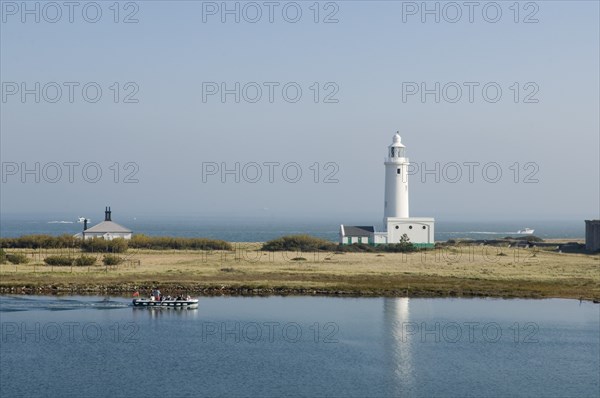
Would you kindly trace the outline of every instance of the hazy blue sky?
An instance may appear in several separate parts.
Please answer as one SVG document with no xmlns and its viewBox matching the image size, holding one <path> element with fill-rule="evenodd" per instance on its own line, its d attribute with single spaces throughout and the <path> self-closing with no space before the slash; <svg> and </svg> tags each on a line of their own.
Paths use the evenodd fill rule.
<svg viewBox="0 0 600 398">
<path fill-rule="evenodd" d="M 21 11 L 22 3 L 2 1 L 1 54 L 2 101 L 1 105 L 2 213 L 57 212 L 97 216 L 108 203 L 116 212 L 133 216 L 153 213 L 317 219 L 380 221 L 383 214 L 384 155 L 395 131 L 400 130 L 410 161 L 433 170 L 439 161 L 439 177 L 419 171 L 410 177 L 411 215 L 447 220 L 599 218 L 599 7 L 596 1 L 555 1 L 478 3 L 469 22 L 469 8 L 458 2 L 463 17 L 458 18 L 453 4 L 429 2 L 427 7 L 440 9 L 440 23 L 433 15 L 421 14 L 421 2 L 365 1 L 319 3 L 319 22 L 315 24 L 315 2 L 274 2 L 273 23 L 269 22 L 269 8 L 262 3 L 238 2 L 240 22 L 232 15 L 221 15 L 222 2 L 178 1 L 121 2 L 116 24 L 114 2 L 97 2 L 103 14 L 95 24 L 83 19 L 94 20 L 96 7 L 80 1 L 69 23 L 69 9 L 61 5 L 62 18 L 45 2 L 27 2 L 30 8 L 40 7 L 40 21 Z M 240 183 L 231 174 L 223 184 L 219 173 L 203 177 L 203 162 L 233 167 L 240 162 Z M 82 176 L 82 165 L 95 161 L 104 173 L 97 183 L 86 182 Z M 282 166 L 295 161 L 304 173 L 296 184 L 283 179 Z M 224 98 L 206 93 L 224 83 L 231 89 L 240 82 L 240 103 L 230 93 Z M 434 94 L 408 95 L 410 89 L 433 88 L 439 82 L 439 103 Z M 22 164 L 32 169 L 40 162 L 40 183 L 32 173 L 21 183 Z M 71 183 L 64 162 L 79 162 Z M 250 161 L 262 165 L 262 176 L 257 183 L 248 182 L 257 175 Z M 39 81 L 39 104 L 32 93 L 21 97 L 21 89 L 34 89 Z M 279 162 L 271 183 L 265 162 Z M 117 161 L 121 170 L 116 184 L 111 166 Z M 467 162 L 478 162 L 470 183 Z M 123 183 L 126 175 L 133 171 L 138 183 Z M 96 85 L 103 90 L 98 102 L 92 102 Z M 74 96 L 71 104 L 66 82 L 73 82 Z M 257 85 L 262 87 L 262 98 L 253 104 Z M 137 103 L 124 103 L 125 96 L 133 92 Z M 53 161 L 61 165 L 63 177 L 57 178 Z M 85 99 L 81 87 L 95 81 Z M 319 162 L 319 182 L 315 184 L 314 163 Z M 139 170 L 123 170 L 128 161 L 136 164 Z M 253 24 L 257 3 L 263 16 Z M 302 96 L 294 103 L 295 87 L 302 88 Z M 331 171 L 338 183 L 323 182 Z M 299 21 L 292 24 L 297 8 L 303 10 Z M 54 103 L 57 85 L 62 87 L 62 96 Z M 122 23 L 129 13 L 138 23 Z M 273 103 L 269 101 L 269 83 L 274 89 Z M 295 171 L 290 167 L 285 178 L 294 179 Z M 456 164 L 461 166 L 462 177 L 456 178 Z M 287 98 L 281 88 L 291 82 Z M 503 175 L 493 183 L 498 166 Z M 495 88 L 503 93 L 495 103 Z M 468 86 L 474 89 L 471 103 Z M 317 104 L 313 95 L 319 86 Z M 515 177 L 515 162 L 521 171 Z M 226 3 L 233 10 L 237 2 Z"/>
</svg>

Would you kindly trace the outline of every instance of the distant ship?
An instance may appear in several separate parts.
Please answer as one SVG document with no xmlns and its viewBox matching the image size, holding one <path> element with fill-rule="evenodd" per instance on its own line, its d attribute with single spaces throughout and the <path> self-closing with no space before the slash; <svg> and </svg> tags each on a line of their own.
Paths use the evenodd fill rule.
<svg viewBox="0 0 600 398">
<path fill-rule="evenodd" d="M 518 234 L 531 235 L 534 233 L 534 229 L 528 228 L 524 228 L 526 229 L 520 230 L 516 233 Z"/>
<path fill-rule="evenodd" d="M 86 219 L 85 217 L 79 217 L 77 222 L 80 223 L 84 223 Z M 88 219 L 87 222 L 88 220 L 88 222 L 92 220 Z"/>
</svg>

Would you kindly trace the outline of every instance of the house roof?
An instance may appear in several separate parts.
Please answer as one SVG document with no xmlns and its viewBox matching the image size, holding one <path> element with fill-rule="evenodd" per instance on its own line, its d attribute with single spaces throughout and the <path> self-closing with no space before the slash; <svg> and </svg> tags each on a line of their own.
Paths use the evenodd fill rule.
<svg viewBox="0 0 600 398">
<path fill-rule="evenodd" d="M 343 226 L 344 230 L 344 235 L 346 236 L 367 237 L 372 235 L 375 231 L 374 227 L 372 226 Z"/>
<path fill-rule="evenodd" d="M 84 231 L 86 233 L 131 233 L 132 231 L 114 222 L 110 221 L 104 221 L 92 227 L 91 227 Z"/>
</svg>

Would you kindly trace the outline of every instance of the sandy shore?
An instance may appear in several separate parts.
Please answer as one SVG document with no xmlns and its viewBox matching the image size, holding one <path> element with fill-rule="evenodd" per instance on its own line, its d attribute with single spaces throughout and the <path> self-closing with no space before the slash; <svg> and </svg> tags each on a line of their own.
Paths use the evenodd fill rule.
<svg viewBox="0 0 600 398">
<path fill-rule="evenodd" d="M 156 285 L 165 292 L 181 291 L 196 295 L 235 294 L 261 295 L 276 294 L 437 297 L 474 296 L 543 298 L 550 297 L 600 299 L 600 255 L 558 253 L 554 251 L 478 246 L 452 247 L 408 254 L 396 253 L 325 253 L 261 252 L 259 243 L 235 243 L 235 250 L 218 252 L 170 250 L 163 251 L 129 250 L 124 256 L 129 261 L 116 267 L 97 265 L 86 267 L 51 267 L 43 264 L 43 257 L 60 251 L 9 250 L 26 253 L 32 259 L 28 265 L 0 264 L 0 293 L 129 294 L 139 289 L 143 295 Z M 97 263 L 101 264 L 102 255 L 98 255 Z"/>
</svg>

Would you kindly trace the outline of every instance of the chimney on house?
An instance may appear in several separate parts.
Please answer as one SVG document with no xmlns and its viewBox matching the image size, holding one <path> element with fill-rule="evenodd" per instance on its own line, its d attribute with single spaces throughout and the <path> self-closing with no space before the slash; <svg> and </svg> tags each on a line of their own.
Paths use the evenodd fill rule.
<svg viewBox="0 0 600 398">
<path fill-rule="evenodd" d="M 88 229 L 88 219 L 86 219 L 88 218 L 84 219 L 84 224 L 83 229 L 84 231 Z"/>
<path fill-rule="evenodd" d="M 111 221 L 111 212 L 110 207 L 106 207 L 105 210 L 105 221 Z"/>
</svg>

